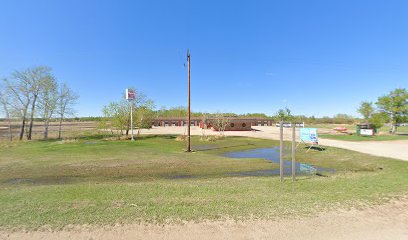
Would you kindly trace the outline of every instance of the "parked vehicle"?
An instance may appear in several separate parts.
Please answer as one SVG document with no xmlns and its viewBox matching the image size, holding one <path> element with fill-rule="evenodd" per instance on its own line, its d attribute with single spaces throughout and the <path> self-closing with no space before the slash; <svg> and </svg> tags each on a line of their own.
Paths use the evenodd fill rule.
<svg viewBox="0 0 408 240">
<path fill-rule="evenodd" d="M 292 127 L 292 123 L 290 122 L 284 122 L 283 125 L 283 127 L 288 128 Z M 304 127 L 304 122 L 300 123 L 295 123 L 295 127 Z M 280 122 L 278 122 L 274 125 L 277 127 L 280 127 Z"/>
</svg>

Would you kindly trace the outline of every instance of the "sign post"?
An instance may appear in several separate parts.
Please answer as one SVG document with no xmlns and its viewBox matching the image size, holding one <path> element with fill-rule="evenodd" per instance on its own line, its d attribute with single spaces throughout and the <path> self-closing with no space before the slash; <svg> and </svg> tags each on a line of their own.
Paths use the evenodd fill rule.
<svg viewBox="0 0 408 240">
<path fill-rule="evenodd" d="M 283 121 L 281 121 L 280 124 L 280 180 L 282 183 L 283 179 L 284 171 L 283 166 L 284 168 L 283 160 L 284 162 L 283 157 Z"/>
<path fill-rule="evenodd" d="M 295 181 L 296 167 L 296 162 L 295 158 L 296 150 L 296 125 L 294 122 L 292 125 L 292 181 Z"/>
<path fill-rule="evenodd" d="M 131 140 L 134 141 L 133 130 L 133 102 L 136 98 L 136 94 L 134 90 L 132 89 L 126 89 L 126 100 L 127 100 L 131 103 L 130 106 L 130 112 L 131 128 Z"/>
<path fill-rule="evenodd" d="M 296 152 L 296 147 L 297 149 L 296 142 L 296 125 L 293 121 L 293 123 L 290 123 L 290 124 L 292 128 L 292 147 L 291 151 L 292 159 L 292 181 L 294 182 L 296 179 L 296 156 L 295 158 Z M 284 166 L 283 151 L 284 147 L 283 136 L 283 121 L 279 121 L 280 133 L 280 156 L 279 154 L 280 162 L 280 170 L 279 168 L 280 176 L 280 181 L 283 182 L 284 178 Z M 316 140 L 317 138 L 317 130 L 316 132 Z"/>
</svg>

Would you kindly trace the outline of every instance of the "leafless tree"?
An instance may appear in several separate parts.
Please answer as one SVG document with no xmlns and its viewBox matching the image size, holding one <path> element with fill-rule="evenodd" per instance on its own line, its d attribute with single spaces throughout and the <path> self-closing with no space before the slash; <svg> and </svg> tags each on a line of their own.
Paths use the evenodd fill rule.
<svg viewBox="0 0 408 240">
<path fill-rule="evenodd" d="M 205 132 L 207 128 L 207 124 L 209 124 L 208 122 L 209 120 L 207 114 L 203 114 L 201 117 L 202 125 L 202 134 L 201 139 L 203 139 L 203 141 L 206 137 L 206 132 Z"/>
<path fill-rule="evenodd" d="M 43 88 L 40 93 L 39 96 L 39 107 L 38 105 L 39 112 L 44 121 L 44 139 L 48 139 L 48 134 L 49 124 L 51 119 L 55 114 L 57 109 L 58 97 L 58 85 L 54 77 L 48 77 L 43 83 Z"/>
<path fill-rule="evenodd" d="M 8 100 L 9 98 L 7 90 L 5 87 L 0 85 L 0 102 L 1 108 L 4 113 L 8 123 L 8 133 L 10 141 L 14 140 L 13 139 L 11 121 L 10 104 Z"/>
<path fill-rule="evenodd" d="M 64 119 L 67 115 L 73 115 L 75 112 L 74 108 L 73 110 L 73 106 L 77 101 L 79 97 L 76 93 L 71 90 L 67 84 L 63 83 L 60 87 L 58 96 L 57 107 L 57 112 L 59 116 L 59 123 L 58 138 L 62 138 L 62 123 Z"/>
<path fill-rule="evenodd" d="M 29 106 L 31 102 L 31 89 L 30 82 L 27 76 L 23 72 L 15 71 L 12 75 L 10 79 L 4 79 L 3 82 L 6 90 L 9 94 L 9 104 L 16 115 L 18 115 L 21 119 L 21 123 L 19 135 L 19 140 L 23 139 L 25 128 L 28 110 Z"/>
<path fill-rule="evenodd" d="M 217 113 L 215 116 L 215 120 L 213 121 L 215 125 L 214 127 L 219 131 L 221 136 L 224 136 L 225 129 L 227 125 L 228 125 L 230 121 L 229 117 L 225 116 L 221 113 Z"/>
<path fill-rule="evenodd" d="M 0 103 L 3 110 L 7 107 L 6 114 L 10 117 L 17 117 L 21 119 L 21 123 L 19 135 L 19 141 L 23 138 L 25 132 L 28 140 L 31 140 L 35 116 L 40 116 L 44 118 L 44 138 L 48 138 L 48 128 L 50 120 L 53 117 L 54 113 L 58 113 L 60 118 L 60 127 L 59 136 L 61 136 L 61 124 L 64 116 L 73 112 L 72 106 L 78 97 L 71 91 L 65 83 L 58 92 L 57 82 L 51 72 L 51 68 L 44 66 L 38 66 L 19 71 L 14 71 L 9 78 L 4 79 L 2 82 L 4 86 L 1 88 L 3 99 Z M 29 121 L 29 125 L 27 129 L 27 121 Z"/>
<path fill-rule="evenodd" d="M 30 91 L 32 95 L 33 102 L 31 103 L 30 120 L 29 128 L 27 138 L 29 140 L 33 139 L 32 138 L 32 131 L 35 114 L 35 109 L 37 105 L 37 101 L 40 93 L 45 87 L 46 82 L 49 82 L 50 78 L 53 78 L 51 74 L 51 68 L 50 68 L 46 66 L 41 66 L 37 67 L 31 68 L 23 72 L 23 74 L 25 74 L 29 81 L 30 87 Z"/>
</svg>

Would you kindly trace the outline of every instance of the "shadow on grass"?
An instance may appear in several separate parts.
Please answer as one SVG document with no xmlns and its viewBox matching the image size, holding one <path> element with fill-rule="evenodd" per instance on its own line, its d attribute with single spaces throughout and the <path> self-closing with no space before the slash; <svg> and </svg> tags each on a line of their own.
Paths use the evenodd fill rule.
<svg viewBox="0 0 408 240">
<path fill-rule="evenodd" d="M 136 141 L 141 140 L 158 139 L 158 138 L 163 139 L 168 139 L 173 140 L 171 139 L 175 139 L 178 137 L 175 135 L 142 135 L 138 136 L 135 136 L 135 139 Z"/>
<path fill-rule="evenodd" d="M 318 146 L 314 146 L 308 147 L 310 146 L 305 146 L 304 149 L 309 150 L 310 147 L 310 150 L 315 150 L 321 152 L 326 150 L 326 147 Z"/>
</svg>

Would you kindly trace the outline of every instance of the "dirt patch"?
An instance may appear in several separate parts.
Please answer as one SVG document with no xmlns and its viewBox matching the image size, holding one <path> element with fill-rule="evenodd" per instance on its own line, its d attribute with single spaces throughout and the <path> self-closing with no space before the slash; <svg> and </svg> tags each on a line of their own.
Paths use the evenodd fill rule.
<svg viewBox="0 0 408 240">
<path fill-rule="evenodd" d="M 45 230 L 28 232 L 24 231 L 0 231 L 0 239 L 14 240 L 19 239 L 43 240 L 54 239 L 71 239 L 82 240 L 99 239 L 103 240 L 154 239 L 267 239 L 299 239 L 312 240 L 329 239 L 333 240 L 342 239 L 363 239 L 380 240 L 408 239 L 408 215 L 405 211 L 408 207 L 408 197 L 381 205 L 372 206 L 362 210 L 340 210 L 323 214 L 316 217 L 308 218 L 290 219 L 271 221 L 261 220 L 239 221 L 223 221 L 189 222 L 179 225 L 168 225 L 136 224 L 99 227 L 85 226 L 69 226 L 60 231 Z"/>
</svg>

